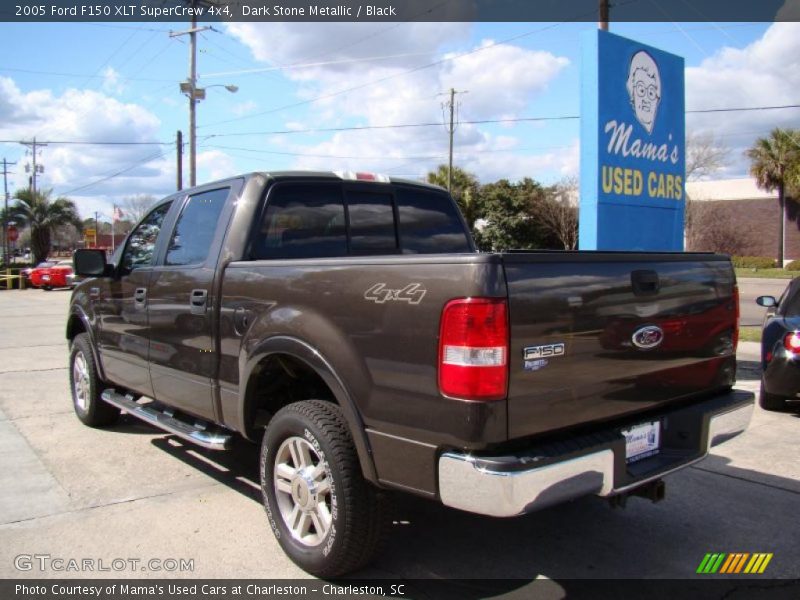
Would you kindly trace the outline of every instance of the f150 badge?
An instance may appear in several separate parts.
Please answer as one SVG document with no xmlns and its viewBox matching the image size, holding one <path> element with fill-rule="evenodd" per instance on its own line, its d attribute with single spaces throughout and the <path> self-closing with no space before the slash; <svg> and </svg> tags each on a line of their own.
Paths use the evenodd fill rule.
<svg viewBox="0 0 800 600">
<path fill-rule="evenodd" d="M 364 294 L 365 299 L 382 305 L 388 301 L 402 301 L 414 305 L 420 304 L 427 292 L 420 283 L 413 283 L 408 285 L 401 289 L 392 289 L 387 287 L 385 283 L 377 283 L 368 289 Z"/>
<path fill-rule="evenodd" d="M 565 353 L 565 343 L 555 343 L 546 345 L 527 347 L 523 349 L 523 356 L 524 360 L 533 360 L 545 358 L 553 358 L 563 356 Z"/>
<path fill-rule="evenodd" d="M 565 355 L 565 343 L 550 344 L 523 348 L 524 370 L 529 371 L 537 371 L 548 366 L 550 358 L 557 358 Z"/>
</svg>

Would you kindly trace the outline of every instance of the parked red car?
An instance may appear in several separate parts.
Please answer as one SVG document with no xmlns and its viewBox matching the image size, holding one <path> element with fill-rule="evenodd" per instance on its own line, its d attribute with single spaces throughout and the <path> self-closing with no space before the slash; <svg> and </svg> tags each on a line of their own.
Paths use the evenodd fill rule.
<svg viewBox="0 0 800 600">
<path fill-rule="evenodd" d="M 72 287 L 76 284 L 71 260 L 63 260 L 58 262 L 52 261 L 46 261 L 41 263 L 34 269 L 30 272 L 30 283 L 35 287 L 40 287 L 46 290 L 61 287 Z"/>
</svg>

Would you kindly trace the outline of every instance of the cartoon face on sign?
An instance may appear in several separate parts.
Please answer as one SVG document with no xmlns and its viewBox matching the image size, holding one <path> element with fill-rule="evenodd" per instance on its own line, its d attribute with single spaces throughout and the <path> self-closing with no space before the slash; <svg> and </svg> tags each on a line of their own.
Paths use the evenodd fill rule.
<svg viewBox="0 0 800 600">
<path fill-rule="evenodd" d="M 648 132 L 652 133 L 661 96 L 661 79 L 658 67 L 653 58 L 645 51 L 639 51 L 632 57 L 626 85 L 632 107 L 639 122 Z"/>
</svg>

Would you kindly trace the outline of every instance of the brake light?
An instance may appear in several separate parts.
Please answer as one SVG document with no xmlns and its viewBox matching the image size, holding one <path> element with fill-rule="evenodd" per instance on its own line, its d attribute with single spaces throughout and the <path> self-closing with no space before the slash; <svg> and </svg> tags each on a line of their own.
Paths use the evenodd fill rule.
<svg viewBox="0 0 800 600">
<path fill-rule="evenodd" d="M 339 171 L 334 171 L 335 174 L 342 179 L 356 181 L 369 181 L 383 183 L 391 183 L 390 178 L 386 175 L 367 172 Z"/>
<path fill-rule="evenodd" d="M 784 346 L 786 350 L 790 352 L 793 356 L 797 356 L 800 352 L 800 333 L 796 332 L 791 332 L 786 334 L 784 338 Z"/>
<path fill-rule="evenodd" d="M 501 400 L 506 397 L 508 377 L 508 313 L 506 300 L 490 298 L 468 298 L 453 300 L 446 304 L 442 313 L 439 346 L 439 388 L 442 395 L 464 400 L 487 401 Z"/>
</svg>

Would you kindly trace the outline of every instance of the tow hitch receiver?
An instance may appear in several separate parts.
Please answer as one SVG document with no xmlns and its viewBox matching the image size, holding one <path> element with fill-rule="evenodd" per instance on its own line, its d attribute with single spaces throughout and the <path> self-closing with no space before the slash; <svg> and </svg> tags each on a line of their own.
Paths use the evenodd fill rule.
<svg viewBox="0 0 800 600">
<path fill-rule="evenodd" d="M 609 502 L 612 508 L 625 508 L 628 498 L 632 496 L 640 497 L 648 499 L 655 503 L 659 502 L 665 498 L 665 482 L 661 479 L 656 479 L 628 491 L 609 497 Z"/>
</svg>

